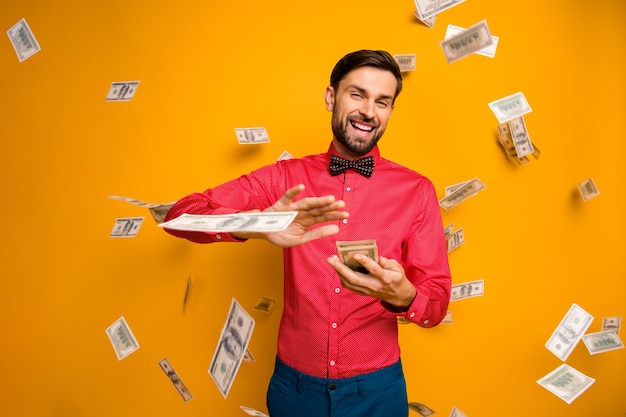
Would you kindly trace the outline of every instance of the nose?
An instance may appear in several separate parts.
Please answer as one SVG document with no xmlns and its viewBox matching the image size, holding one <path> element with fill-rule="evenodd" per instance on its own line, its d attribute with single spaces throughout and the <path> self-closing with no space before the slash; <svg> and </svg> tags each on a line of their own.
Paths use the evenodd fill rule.
<svg viewBox="0 0 626 417">
<path fill-rule="evenodd" d="M 375 102 L 372 100 L 365 100 L 362 105 L 360 109 L 360 113 L 366 118 L 369 119 L 373 119 L 375 115 Z"/>
</svg>

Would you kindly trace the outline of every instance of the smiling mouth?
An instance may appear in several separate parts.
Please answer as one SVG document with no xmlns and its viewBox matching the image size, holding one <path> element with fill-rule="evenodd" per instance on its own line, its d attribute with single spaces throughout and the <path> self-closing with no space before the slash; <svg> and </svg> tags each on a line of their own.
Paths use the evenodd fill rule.
<svg viewBox="0 0 626 417">
<path fill-rule="evenodd" d="M 368 133 L 372 131 L 375 128 L 372 126 L 357 122 L 358 121 L 350 121 L 351 126 L 355 129 L 360 131 Z"/>
</svg>

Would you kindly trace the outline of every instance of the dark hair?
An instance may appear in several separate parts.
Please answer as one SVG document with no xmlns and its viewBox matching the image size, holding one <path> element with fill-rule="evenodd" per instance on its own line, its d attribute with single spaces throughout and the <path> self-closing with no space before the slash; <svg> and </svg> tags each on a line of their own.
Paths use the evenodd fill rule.
<svg viewBox="0 0 626 417">
<path fill-rule="evenodd" d="M 388 52 L 380 50 L 360 50 L 349 53 L 339 60 L 333 69 L 330 78 L 330 84 L 336 92 L 340 81 L 351 71 L 364 66 L 369 66 L 388 71 L 395 76 L 397 83 L 395 94 L 393 100 L 399 95 L 402 89 L 402 81 L 401 72 L 396 61 Z"/>
</svg>

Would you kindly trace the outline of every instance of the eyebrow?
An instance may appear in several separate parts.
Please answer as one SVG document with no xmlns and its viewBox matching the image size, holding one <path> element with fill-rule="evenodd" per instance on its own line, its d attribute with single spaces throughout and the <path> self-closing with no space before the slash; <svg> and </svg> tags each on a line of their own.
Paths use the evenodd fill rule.
<svg viewBox="0 0 626 417">
<path fill-rule="evenodd" d="M 368 93 L 365 89 L 355 84 L 351 84 L 346 87 L 346 89 L 354 88 L 355 89 L 361 93 L 365 95 Z M 387 95 L 382 95 L 378 97 L 378 99 L 382 99 L 393 100 L 393 96 Z"/>
</svg>

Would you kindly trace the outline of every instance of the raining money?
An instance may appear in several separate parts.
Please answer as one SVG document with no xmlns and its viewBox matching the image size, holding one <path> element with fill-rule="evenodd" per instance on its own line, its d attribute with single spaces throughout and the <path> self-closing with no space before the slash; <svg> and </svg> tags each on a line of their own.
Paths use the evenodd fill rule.
<svg viewBox="0 0 626 417">
<path fill-rule="evenodd" d="M 545 388 L 569 404 L 570 404 L 596 381 L 566 364 L 563 364 L 547 375 L 537 381 L 537 383 Z"/>
<path fill-rule="evenodd" d="M 237 301 L 233 298 L 227 319 L 221 333 L 219 342 L 214 354 L 208 371 L 224 398 L 227 397 L 243 359 L 244 353 L 247 349 L 255 323 L 251 316 L 245 311 Z"/>
<path fill-rule="evenodd" d="M 139 81 L 129 81 L 127 82 L 114 82 L 112 83 L 106 98 L 106 101 L 130 101 L 134 96 L 138 87 Z"/>
<path fill-rule="evenodd" d="M 401 72 L 415 71 L 416 65 L 416 54 L 395 54 L 394 58 L 398 64 Z"/>
<path fill-rule="evenodd" d="M 436 413 L 434 410 L 427 406 L 421 403 L 417 402 L 409 402 L 408 406 L 410 410 L 414 411 L 424 417 L 427 417 L 432 415 Z"/>
<path fill-rule="evenodd" d="M 225 215 L 197 215 L 185 213 L 178 217 L 167 222 L 158 224 L 161 227 L 177 230 L 213 232 L 236 232 L 240 231 L 253 232 L 276 232 L 281 231 L 287 228 L 295 218 L 298 212 L 248 212 L 244 213 L 236 213 Z"/>
<path fill-rule="evenodd" d="M 423 20 L 436 15 L 441 12 L 459 4 L 466 0 L 441 0 L 437 1 L 429 0 L 414 0 L 417 9 L 416 11 L 420 19 Z"/>
<path fill-rule="evenodd" d="M 135 217 L 131 218 L 117 218 L 109 237 L 135 237 L 137 234 L 143 222 L 144 217 Z"/>
<path fill-rule="evenodd" d="M 489 31 L 486 20 L 484 20 L 440 42 L 441 47 L 446 57 L 448 63 L 453 63 L 493 44 L 493 39 Z"/>
<path fill-rule="evenodd" d="M 276 301 L 276 300 L 271 298 L 262 296 L 259 299 L 254 307 L 254 309 L 269 313 Z"/>
<path fill-rule="evenodd" d="M 166 215 L 169 210 L 175 202 L 161 203 L 149 203 L 129 197 L 113 195 L 106 197 L 114 200 L 123 201 L 141 207 L 145 207 L 149 209 L 150 213 L 156 222 L 157 224 L 163 222 Z"/>
<path fill-rule="evenodd" d="M 577 186 L 582 197 L 585 202 L 595 197 L 600 194 L 600 193 L 593 179 L 589 178 Z"/>
<path fill-rule="evenodd" d="M 509 96 L 490 102 L 488 105 L 497 118 L 500 124 L 533 111 L 532 110 L 522 92 L 518 92 Z"/>
<path fill-rule="evenodd" d="M 519 117 L 512 119 L 508 122 L 511 136 L 515 147 L 516 153 L 518 157 L 523 157 L 529 154 L 534 153 L 534 149 L 529 137 L 526 126 L 523 116 L 519 116 Z"/>
<path fill-rule="evenodd" d="M 360 241 L 337 241 L 336 244 L 339 254 L 339 256 L 343 263 L 351 269 L 368 275 L 369 271 L 361 264 L 353 259 L 354 255 L 359 254 L 363 254 L 378 263 L 378 249 L 375 240 L 362 240 Z"/>
<path fill-rule="evenodd" d="M 531 160 L 526 156 L 518 156 L 516 147 L 512 137 L 511 131 L 509 125 L 510 122 L 505 122 L 498 125 L 499 136 L 498 137 L 499 142 L 506 154 L 509 159 L 514 161 L 519 165 L 523 165 Z M 540 152 L 538 148 L 531 142 L 530 143 L 533 149 L 532 155 L 535 159 L 539 159 Z"/>
<path fill-rule="evenodd" d="M 189 391 L 181 380 L 178 376 L 176 372 L 171 366 L 167 358 L 165 358 L 159 361 L 159 365 L 168 377 L 181 396 L 185 402 L 193 399 L 193 395 Z"/>
<path fill-rule="evenodd" d="M 497 46 L 499 39 L 497 36 L 491 35 L 493 41 L 492 45 L 486 47 L 473 53 L 484 56 L 491 58 L 494 58 L 496 53 Z M 464 28 L 457 26 L 449 24 L 447 28 L 446 32 L 444 36 L 444 41 L 459 33 L 465 30 Z"/>
<path fill-rule="evenodd" d="M 615 331 L 615 333 L 619 334 L 621 325 L 621 316 L 617 316 L 615 317 L 607 317 L 603 318 L 602 329 L 604 331 L 611 330 Z"/>
<path fill-rule="evenodd" d="M 425 25 L 430 28 L 433 28 L 435 24 L 436 18 L 436 14 L 431 16 L 427 18 L 422 19 L 419 14 L 419 10 L 414 10 L 414 14 L 418 20 L 419 20 Z"/>
<path fill-rule="evenodd" d="M 463 299 L 471 298 L 485 295 L 484 294 L 484 280 L 477 280 L 454 285 L 451 288 L 451 293 L 450 302 L 457 301 Z"/>
<path fill-rule="evenodd" d="M 561 360 L 565 361 L 571 353 L 590 325 L 594 318 L 583 309 L 574 303 L 564 317 L 549 339 L 545 346 L 549 350 Z"/>
<path fill-rule="evenodd" d="M 607 330 L 607 331 L 585 334 L 582 339 L 588 350 L 591 355 L 624 348 L 624 345 L 617 333 L 612 330 Z"/>
<path fill-rule="evenodd" d="M 449 417 L 467 417 L 464 413 L 455 406 L 453 406 Z"/>
<path fill-rule="evenodd" d="M 7 31 L 8 36 L 17 55 L 20 63 L 22 62 L 41 50 L 41 49 L 25 19 L 22 19 Z"/>
<path fill-rule="evenodd" d="M 257 417 L 270 417 L 265 414 L 255 409 L 248 407 L 244 406 L 240 406 L 242 410 L 248 414 L 249 415 Z"/>
<path fill-rule="evenodd" d="M 464 244 L 464 233 L 462 228 L 461 228 L 449 235 L 449 237 L 445 240 L 447 241 L 447 245 L 448 253 L 452 252 L 454 250 L 463 244 Z"/>
<path fill-rule="evenodd" d="M 286 150 L 284 150 L 278 158 L 277 161 L 292 159 L 294 157 Z"/>
<path fill-rule="evenodd" d="M 192 284 L 192 280 L 190 276 L 189 275 L 187 282 L 182 305 L 182 309 L 183 313 L 184 313 L 186 309 L 187 303 L 189 297 Z"/>
<path fill-rule="evenodd" d="M 265 127 L 256 127 L 252 128 L 235 128 L 234 130 L 238 140 L 238 144 L 250 144 L 269 143 L 270 141 L 268 134 Z"/>
<path fill-rule="evenodd" d="M 474 178 L 461 187 L 457 189 L 439 201 L 441 207 L 447 210 L 452 208 L 456 206 L 468 198 L 474 195 L 478 192 L 486 188 L 486 187 L 478 178 Z"/>
<path fill-rule="evenodd" d="M 124 317 L 122 316 L 105 330 L 115 351 L 118 360 L 121 360 L 137 350 L 140 347 L 134 335 L 126 322 Z"/>
<path fill-rule="evenodd" d="M 454 323 L 451 311 L 447 311 L 444 317 L 441 322 L 441 324 L 452 324 Z"/>
</svg>

